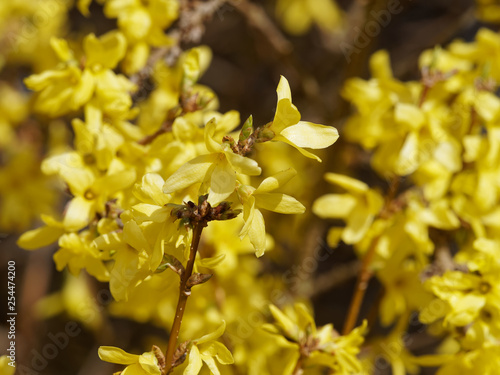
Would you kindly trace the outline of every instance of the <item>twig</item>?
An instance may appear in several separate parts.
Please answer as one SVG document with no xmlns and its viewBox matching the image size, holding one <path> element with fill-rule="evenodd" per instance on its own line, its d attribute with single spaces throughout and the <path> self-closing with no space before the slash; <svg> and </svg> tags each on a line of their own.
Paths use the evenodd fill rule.
<svg viewBox="0 0 500 375">
<path fill-rule="evenodd" d="M 376 237 L 372 242 L 370 247 L 363 258 L 361 269 L 356 284 L 353 298 L 352 298 L 345 324 L 343 330 L 343 335 L 349 334 L 354 327 L 355 327 L 359 313 L 369 281 L 374 273 L 370 268 L 375 255 L 378 242 L 381 237 Z"/>
<path fill-rule="evenodd" d="M 230 0 L 230 4 L 236 8 L 247 20 L 250 25 L 261 32 L 266 37 L 268 41 L 279 54 L 283 55 L 287 55 L 291 53 L 293 49 L 292 43 L 286 39 L 273 22 L 271 21 L 262 7 L 246 0 Z"/>
<path fill-rule="evenodd" d="M 297 361 L 296 365 L 292 373 L 292 375 L 302 375 L 304 371 L 303 370 L 302 368 L 304 356 L 301 354 Z"/>
<path fill-rule="evenodd" d="M 148 78 L 152 75 L 156 63 L 162 60 L 168 60 L 169 65 L 173 65 L 182 52 L 181 47 L 181 42 L 190 43 L 199 43 L 204 32 L 204 22 L 212 18 L 214 14 L 227 0 L 211 0 L 203 2 L 199 1 L 182 0 L 180 8 L 180 14 L 177 28 L 170 31 L 168 35 L 173 41 L 173 45 L 158 48 L 152 52 L 145 66 L 138 72 L 130 77 L 130 80 L 138 86 L 141 87 Z M 135 100 L 140 96 L 136 94 Z M 138 90 L 139 94 L 142 91 Z"/>
<path fill-rule="evenodd" d="M 197 251 L 201 236 L 201 234 L 205 224 L 204 222 L 199 222 L 194 225 L 193 232 L 193 238 L 191 244 L 189 258 L 181 280 L 178 303 L 177 304 L 175 318 L 171 328 L 168 346 L 166 356 L 166 366 L 164 370 L 164 374 L 169 374 L 173 368 L 173 360 L 177 345 L 181 325 L 186 306 L 187 300 L 190 294 L 190 290 L 187 286 L 187 280 L 191 277 L 195 261 Z"/>
<path fill-rule="evenodd" d="M 353 297 L 350 305 L 343 331 L 344 335 L 348 334 L 355 327 L 368 284 L 373 275 L 373 271 L 371 268 L 372 263 L 375 256 L 378 243 L 380 239 L 380 235 L 373 239 L 371 244 L 362 261 L 361 270 L 358 276 Z M 390 210 L 392 203 L 396 198 L 396 196 L 399 186 L 401 180 L 399 176 L 395 176 L 391 182 L 384 206 L 380 212 L 380 216 L 387 216 L 386 212 Z"/>
<path fill-rule="evenodd" d="M 311 291 L 308 297 L 313 298 L 322 294 L 329 290 L 334 288 L 353 278 L 357 275 L 361 268 L 361 263 L 358 259 L 349 263 L 340 265 L 340 266 L 332 268 L 331 270 L 325 273 L 320 275 L 314 282 L 314 287 Z"/>
</svg>

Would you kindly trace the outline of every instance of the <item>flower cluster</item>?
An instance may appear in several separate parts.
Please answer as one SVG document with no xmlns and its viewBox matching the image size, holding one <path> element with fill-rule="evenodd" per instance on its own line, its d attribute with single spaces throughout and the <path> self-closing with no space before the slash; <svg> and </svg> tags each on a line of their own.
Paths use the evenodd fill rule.
<svg viewBox="0 0 500 375">
<path fill-rule="evenodd" d="M 282 76 L 277 89 L 277 105 L 272 121 L 255 128 L 250 116 L 239 133 L 240 120 L 238 111 L 219 113 L 216 95 L 208 88 L 197 83 L 209 64 L 211 53 L 207 47 L 196 47 L 181 53 L 173 62 L 151 60 L 151 79 L 156 85 L 139 103 L 134 95 L 139 88 L 133 74 L 146 65 L 150 48 L 167 47 L 172 43 L 163 33 L 177 17 L 178 3 L 174 1 L 125 2 L 109 0 L 104 2 L 104 14 L 110 18 L 117 18 L 119 30 L 112 30 L 98 37 L 93 34 L 85 35 L 79 47 L 75 41 L 53 37 L 49 43 L 59 62 L 25 79 L 26 86 L 35 92 L 32 104 L 36 113 L 49 119 L 70 118 L 74 134 L 73 149 L 54 147 L 40 165 L 45 176 L 56 176 L 70 197 L 61 216 L 48 212 L 41 217 L 44 225 L 21 235 L 18 246 L 32 250 L 57 242 L 58 248 L 53 257 L 58 270 L 68 269 L 75 276 L 84 270 L 101 282 L 109 282 L 110 291 L 116 301 L 110 307 L 111 314 L 134 318 L 141 321 L 152 320 L 168 329 L 174 319 L 172 294 L 165 291 L 176 289 L 178 276 L 194 270 L 186 289 L 205 282 L 211 276 L 202 270 L 220 269 L 218 284 L 196 286 L 207 293 L 193 294 L 194 305 L 208 305 L 221 290 L 225 290 L 227 303 L 221 304 L 205 321 L 196 310 L 187 312 L 182 334 L 196 338 L 206 325 L 214 326 L 226 318 L 230 331 L 236 329 L 236 310 L 256 311 L 259 307 L 241 292 L 249 282 L 255 286 L 254 294 L 263 296 L 273 286 L 253 279 L 258 271 L 253 260 L 241 256 L 253 249 L 259 257 L 274 243 L 266 231 L 263 212 L 271 211 L 283 214 L 300 214 L 306 208 L 290 195 L 282 192 L 286 184 L 297 174 L 290 165 L 265 178 L 253 181 L 263 172 L 258 162 L 251 157 L 275 142 L 291 146 L 307 158 L 322 161 L 308 149 L 323 149 L 334 143 L 339 136 L 335 128 L 301 120 L 301 114 L 293 103 L 288 81 Z M 189 341 L 172 365 L 184 367 L 185 374 L 197 374 L 205 363 L 213 373 L 218 373 L 214 358 L 222 365 L 234 362 L 228 350 L 215 339 L 223 334 L 226 323 L 213 334 Z M 162 367 L 161 354 L 149 352 L 139 356 L 128 354 L 117 348 L 102 347 L 99 353 L 102 359 L 128 366 L 125 372 L 157 374 L 171 369 Z M 191 266 L 190 249 L 199 238 L 195 238 L 193 220 L 208 222 L 207 209 L 211 209 L 210 220 L 234 219 L 223 223 L 211 222 L 204 233 L 213 250 L 202 250 Z M 246 342 L 233 344 L 234 349 L 250 353 L 258 347 Z M 72 309 L 64 295 L 48 297 L 63 308 Z M 89 1 L 78 1 L 78 7 L 88 17 Z M 80 286 L 69 278 L 65 290 L 75 292 Z M 103 323 L 97 315 L 92 322 L 84 322 L 94 329 Z M 246 355 L 235 359 L 241 367 L 246 365 Z M 46 205 L 50 201 L 31 194 Z M 72 315 L 82 320 L 77 311 L 70 310 Z M 157 16 L 166 12 L 170 17 Z M 38 213 L 36 205 L 30 205 Z"/>
<path fill-rule="evenodd" d="M 370 261 L 368 272 L 374 272 L 386 290 L 379 307 L 381 323 L 388 325 L 414 312 L 420 312 L 420 322 L 431 324 L 433 333 L 443 335 L 447 332 L 456 345 L 447 349 L 464 354 L 459 356 L 429 356 L 409 359 L 404 365 L 409 372 L 416 363 L 423 365 L 443 365 L 440 375 L 465 370 L 475 359 L 469 358 L 471 349 L 479 357 L 487 355 L 499 340 L 498 319 L 500 308 L 498 297 L 497 263 L 499 186 L 498 120 L 500 112 L 500 99 L 497 95 L 499 73 L 497 59 L 500 43 L 500 35 L 485 29 L 479 31 L 473 43 L 455 41 L 446 49 L 438 48 L 424 52 L 420 59 L 422 78 L 419 82 L 400 82 L 392 76 L 387 52 L 379 51 L 371 58 L 372 80 L 354 78 L 346 83 L 342 94 L 358 109 L 347 121 L 344 131 L 345 137 L 372 152 L 371 165 L 380 176 L 392 182 L 385 194 L 351 177 L 330 173 L 324 177 L 331 183 L 341 188 L 342 192 L 326 195 L 318 199 L 313 206 L 314 212 L 322 218 L 342 219 L 346 226 L 331 228 L 328 239 L 332 245 L 341 240 L 354 246 L 358 253 Z M 393 371 L 397 363 L 392 361 Z"/>
</svg>

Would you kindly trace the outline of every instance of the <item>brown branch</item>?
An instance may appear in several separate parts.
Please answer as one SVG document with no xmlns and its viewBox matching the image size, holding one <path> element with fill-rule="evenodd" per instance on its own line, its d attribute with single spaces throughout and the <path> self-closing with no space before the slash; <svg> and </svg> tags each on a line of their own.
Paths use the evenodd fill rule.
<svg viewBox="0 0 500 375">
<path fill-rule="evenodd" d="M 373 272 L 370 267 L 375 255 L 378 242 L 381 237 L 376 237 L 372 242 L 370 247 L 363 258 L 361 269 L 356 284 L 353 298 L 352 298 L 345 324 L 343 330 L 343 335 L 349 334 L 354 327 L 355 327 L 360 310 L 369 281 L 373 275 Z"/>
<path fill-rule="evenodd" d="M 308 297 L 313 298 L 318 296 L 336 287 L 353 278 L 357 275 L 361 268 L 361 263 L 358 259 L 351 262 L 333 268 L 329 271 L 317 277 L 317 278 L 314 282 L 314 287 L 311 291 Z"/>
<path fill-rule="evenodd" d="M 297 361 L 296 365 L 292 373 L 292 375 L 302 375 L 304 372 L 303 367 L 302 369 L 303 364 L 304 356 L 301 354 Z"/>
<path fill-rule="evenodd" d="M 380 239 L 380 235 L 373 239 L 369 248 L 363 258 L 360 272 L 356 282 L 354 294 L 350 304 L 345 324 L 343 330 L 343 335 L 349 334 L 356 324 L 369 281 L 373 275 L 373 271 L 371 268 L 372 263 L 375 256 L 378 243 Z M 392 180 L 389 188 L 384 206 L 380 212 L 379 216 L 387 217 L 393 201 L 398 200 L 396 196 L 401 180 L 400 176 L 395 176 Z"/>
<path fill-rule="evenodd" d="M 138 86 L 141 87 L 148 78 L 152 75 L 155 66 L 157 62 L 164 60 L 170 65 L 174 64 L 182 52 L 181 47 L 181 42 L 190 43 L 199 43 L 205 30 L 204 23 L 208 20 L 212 18 L 214 14 L 227 0 L 217 0 L 201 1 L 183 0 L 181 2 L 179 15 L 178 26 L 167 34 L 173 41 L 173 45 L 158 48 L 151 53 L 145 66 L 138 72 L 130 77 L 130 80 Z M 135 99 L 137 100 L 137 94 Z"/>
<path fill-rule="evenodd" d="M 163 371 L 163 374 L 169 374 L 173 368 L 173 360 L 177 345 L 181 325 L 186 306 L 187 300 L 191 292 L 189 286 L 188 288 L 187 283 L 192 274 L 197 251 L 201 236 L 202 231 L 207 222 L 201 222 L 194 223 L 193 232 L 193 236 L 190 249 L 190 253 L 185 270 L 181 279 L 178 302 L 177 304 L 175 318 L 171 328 L 168 346 L 166 356 L 166 366 Z"/>
<path fill-rule="evenodd" d="M 236 8 L 248 21 L 249 25 L 260 31 L 262 35 L 266 37 L 268 41 L 279 54 L 284 55 L 289 55 L 293 49 L 292 43 L 285 38 L 281 32 L 272 21 L 271 21 L 262 7 L 246 0 L 230 0 L 230 4 Z"/>
</svg>

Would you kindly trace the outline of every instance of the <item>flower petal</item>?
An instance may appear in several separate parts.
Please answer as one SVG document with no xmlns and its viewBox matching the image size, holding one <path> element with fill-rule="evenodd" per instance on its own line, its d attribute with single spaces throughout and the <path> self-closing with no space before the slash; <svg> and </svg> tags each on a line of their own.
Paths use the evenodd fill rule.
<svg viewBox="0 0 500 375">
<path fill-rule="evenodd" d="M 353 209 L 356 204 L 357 200 L 351 195 L 347 194 L 327 194 L 317 199 L 314 203 L 312 209 L 315 214 L 321 218 L 345 218 L 349 216 Z"/>
<path fill-rule="evenodd" d="M 98 354 L 100 359 L 107 362 L 126 365 L 132 364 L 138 362 L 139 355 L 130 354 L 119 348 L 110 346 L 100 346 L 98 350 Z"/>
<path fill-rule="evenodd" d="M 220 326 L 213 332 L 209 334 L 205 335 L 200 338 L 193 341 L 196 345 L 200 345 L 204 343 L 206 343 L 210 341 L 214 341 L 218 338 L 224 333 L 226 327 L 226 323 L 223 319 L 222 322 Z"/>
<path fill-rule="evenodd" d="M 182 190 L 196 183 L 201 183 L 206 179 L 206 175 L 209 169 L 215 161 L 217 154 L 210 154 L 206 155 L 202 155 L 191 160 L 183 165 L 167 179 L 163 187 L 163 193 L 170 194 Z"/>
<path fill-rule="evenodd" d="M 345 175 L 333 173 L 326 173 L 325 178 L 329 183 L 337 185 L 352 193 L 357 194 L 361 194 L 367 192 L 369 189 L 368 185 L 363 182 Z"/>
<path fill-rule="evenodd" d="M 322 162 L 322 160 L 316 155 L 298 146 L 283 136 L 281 135 L 277 135 L 271 140 L 276 141 L 280 141 L 290 145 L 291 146 L 297 149 L 300 153 L 306 157 L 317 160 L 318 162 Z"/>
<path fill-rule="evenodd" d="M 290 99 L 285 98 L 278 101 L 277 107 L 273 121 L 270 129 L 277 135 L 282 132 L 286 128 L 296 124 L 300 121 L 301 117 L 300 113 L 296 107 L 292 103 Z"/>
<path fill-rule="evenodd" d="M 272 211 L 285 214 L 301 214 L 305 212 L 305 207 L 298 201 L 294 198 L 288 195 L 279 193 L 264 193 L 256 194 L 254 193 L 255 198 L 257 207 L 266 209 Z"/>
<path fill-rule="evenodd" d="M 264 219 L 262 213 L 257 209 L 253 209 L 253 217 L 251 221 L 248 234 L 250 241 L 254 247 L 256 252 L 256 256 L 259 257 L 263 255 L 266 249 L 266 239 L 265 224 Z"/>
<path fill-rule="evenodd" d="M 161 373 L 156 356 L 151 352 L 144 352 L 139 358 L 139 363 L 143 370 L 152 375 L 161 375 Z"/>
<path fill-rule="evenodd" d="M 257 176 L 261 174 L 261 169 L 256 161 L 250 158 L 241 156 L 241 155 L 233 153 L 232 151 L 227 151 L 223 154 L 225 154 L 227 160 L 233 169 L 238 173 L 245 174 L 249 176 Z"/>
<path fill-rule="evenodd" d="M 67 207 L 64 219 L 64 227 L 69 231 L 77 231 L 87 226 L 90 220 L 94 216 L 95 212 L 95 201 L 91 200 L 88 200 L 81 196 L 77 196 L 70 201 Z"/>
<path fill-rule="evenodd" d="M 266 193 L 271 191 L 276 190 L 282 187 L 286 184 L 297 174 L 296 170 L 292 168 L 288 168 L 288 169 L 281 171 L 276 174 L 265 179 L 262 182 L 255 191 L 255 193 Z"/>
<path fill-rule="evenodd" d="M 338 131 L 334 127 L 316 124 L 310 122 L 300 121 L 298 124 L 290 126 L 282 130 L 280 134 L 298 147 L 302 147 L 316 149 L 322 149 L 328 147 L 337 141 L 339 137 Z"/>
<path fill-rule="evenodd" d="M 31 250 L 46 246 L 56 241 L 66 231 L 62 228 L 50 226 L 42 226 L 42 227 L 23 233 L 17 241 L 17 245 L 27 250 Z"/>
<path fill-rule="evenodd" d="M 291 92 L 290 87 L 288 81 L 284 76 L 280 76 L 280 80 L 276 92 L 277 90 L 278 98 L 278 102 L 283 99 L 288 99 L 291 103 L 292 101 Z"/>
<path fill-rule="evenodd" d="M 183 373 L 183 375 L 198 375 L 201 369 L 202 365 L 202 361 L 199 350 L 196 345 L 193 345 L 189 353 L 189 362 Z"/>
<path fill-rule="evenodd" d="M 231 167 L 225 158 L 218 163 L 217 163 L 212 173 L 210 186 L 210 190 L 208 200 L 213 207 L 228 197 L 234 192 L 236 184 L 236 173 Z"/>
</svg>

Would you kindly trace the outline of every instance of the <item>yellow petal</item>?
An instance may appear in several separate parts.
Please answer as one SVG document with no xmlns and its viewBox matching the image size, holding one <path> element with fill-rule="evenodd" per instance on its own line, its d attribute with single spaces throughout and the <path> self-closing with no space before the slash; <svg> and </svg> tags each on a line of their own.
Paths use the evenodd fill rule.
<svg viewBox="0 0 500 375">
<path fill-rule="evenodd" d="M 209 334 L 205 335 L 200 338 L 193 341 L 196 345 L 200 345 L 204 343 L 206 343 L 210 341 L 214 341 L 220 337 L 224 333 L 226 326 L 226 324 L 224 320 L 223 320 L 220 326 L 213 332 Z"/>
<path fill-rule="evenodd" d="M 413 173 L 419 167 L 421 160 L 420 161 L 419 142 L 419 135 L 415 132 L 411 132 L 407 136 L 403 145 L 399 153 L 398 160 L 396 166 L 396 174 L 403 176 Z"/>
<path fill-rule="evenodd" d="M 126 40 L 123 34 L 117 31 L 111 31 L 98 38 L 92 33 L 86 36 L 83 43 L 83 46 L 87 59 L 85 64 L 93 69 L 114 69 L 118 63 L 120 61 L 124 58 L 127 46 Z"/>
<path fill-rule="evenodd" d="M 183 375 L 198 375 L 201 369 L 202 365 L 202 361 L 199 350 L 196 345 L 193 345 L 190 350 L 189 353 L 189 358 L 188 365 L 185 369 L 183 373 Z"/>
<path fill-rule="evenodd" d="M 347 219 L 347 224 L 346 228 L 343 233 L 342 237 L 343 241 L 347 244 L 353 244 L 357 243 L 362 240 L 364 235 L 365 235 L 373 221 L 373 217 L 368 210 L 360 205 L 357 205 L 353 210 L 351 215 Z"/>
<path fill-rule="evenodd" d="M 216 357 L 218 361 L 222 364 L 226 365 L 234 363 L 234 361 L 233 357 L 231 353 L 222 343 L 218 342 L 213 342 L 210 346 L 210 354 L 212 357 Z"/>
<path fill-rule="evenodd" d="M 249 229 L 248 234 L 250 241 L 254 247 L 256 252 L 256 256 L 259 257 L 263 255 L 266 249 L 266 239 L 265 224 L 264 219 L 262 213 L 257 209 L 253 209 L 253 216 L 250 225 Z"/>
<path fill-rule="evenodd" d="M 142 202 L 146 203 L 159 205 L 162 206 L 170 202 L 171 196 L 163 193 L 162 189 L 165 182 L 162 177 L 158 174 L 154 173 L 146 173 L 142 178 L 142 182 L 139 184 L 135 184 L 133 192 L 134 196 Z"/>
<path fill-rule="evenodd" d="M 255 198 L 257 207 L 262 208 L 275 212 L 286 214 L 301 214 L 305 212 L 305 207 L 298 201 L 294 198 L 290 196 L 285 194 L 275 193 L 260 193 L 258 194 L 254 193 Z"/>
<path fill-rule="evenodd" d="M 202 358 L 205 363 L 209 369 L 211 374 L 216 375 L 220 375 L 220 372 L 213 358 L 209 356 L 203 356 L 203 352 L 202 354 Z"/>
<path fill-rule="evenodd" d="M 404 125 L 408 129 L 416 130 L 421 128 L 425 121 L 425 116 L 421 109 L 415 105 L 403 103 L 397 103 L 395 107 L 394 114 L 395 120 L 399 123 Z"/>
<path fill-rule="evenodd" d="M 297 149 L 300 153 L 306 157 L 317 160 L 318 162 L 322 162 L 322 160 L 316 155 L 300 147 L 299 147 L 292 142 L 288 140 L 288 139 L 281 135 L 277 135 L 271 140 L 276 141 L 280 141 L 290 145 L 291 146 Z"/>
<path fill-rule="evenodd" d="M 140 251 L 143 250 L 149 250 L 149 245 L 141 229 L 137 223 L 133 220 L 130 220 L 124 224 L 123 235 L 123 239 L 126 243 L 130 244 L 133 248 Z"/>
<path fill-rule="evenodd" d="M 327 194 L 317 199 L 314 203 L 312 209 L 314 213 L 318 216 L 322 218 L 347 218 L 350 214 L 355 206 L 357 201 L 352 195 L 346 194 Z"/>
<path fill-rule="evenodd" d="M 100 346 L 98 350 L 98 354 L 100 359 L 107 362 L 126 365 L 132 364 L 138 362 L 139 355 L 130 354 L 119 348 L 110 346 Z"/>
<path fill-rule="evenodd" d="M 229 150 L 224 153 L 228 162 L 234 170 L 238 173 L 244 174 L 250 176 L 257 176 L 261 174 L 261 169 L 256 161 L 247 157 L 244 157 L 238 154 L 233 153 L 233 152 Z"/>
<path fill-rule="evenodd" d="M 289 126 L 295 125 L 300 121 L 301 117 L 299 112 L 296 107 L 292 104 L 290 99 L 285 98 L 278 101 L 277 107 L 274 118 L 272 124 L 270 128 L 276 135 L 282 132 L 282 130 Z"/>
<path fill-rule="evenodd" d="M 115 193 L 123 190 L 131 186 L 135 182 L 136 178 L 136 173 L 135 169 L 132 168 L 124 170 L 118 172 L 109 174 L 102 177 L 97 180 L 92 188 L 102 194 L 106 195 L 111 195 Z"/>
<path fill-rule="evenodd" d="M 69 47 L 67 40 L 53 37 L 50 40 L 50 45 L 61 61 L 66 62 L 74 59 L 73 53 Z"/>
<path fill-rule="evenodd" d="M 63 228 L 61 228 L 50 226 L 44 226 L 24 233 L 18 238 L 17 245 L 27 250 L 31 250 L 46 246 L 58 240 L 59 237 L 65 232 Z"/>
<path fill-rule="evenodd" d="M 357 194 L 361 194 L 367 192 L 369 189 L 368 185 L 363 182 L 353 178 L 344 175 L 333 173 L 326 173 L 325 178 L 329 183 L 337 185 L 352 193 Z"/>
<path fill-rule="evenodd" d="M 204 136 L 205 144 L 207 148 L 208 151 L 212 153 L 218 153 L 222 151 L 222 147 L 215 139 L 214 141 L 214 136 L 216 131 L 217 123 L 215 117 L 214 117 L 205 125 Z"/>
<path fill-rule="evenodd" d="M 206 175 L 209 169 L 216 160 L 217 154 L 210 154 L 197 157 L 186 163 L 182 166 L 173 174 L 168 178 L 163 186 L 163 193 L 170 194 L 182 190 L 196 183 L 200 183 L 206 179 Z"/>
<path fill-rule="evenodd" d="M 92 200 L 88 200 L 83 197 L 79 196 L 72 199 L 68 204 L 63 222 L 65 228 L 69 231 L 77 231 L 83 228 L 88 225 L 90 220 L 94 217 L 95 211 L 95 202 Z"/>
<path fill-rule="evenodd" d="M 291 338 L 295 338 L 298 333 L 298 328 L 294 322 L 279 309 L 275 305 L 271 304 L 269 306 L 272 315 L 275 320 L 277 325 L 282 329 L 285 334 Z"/>
<path fill-rule="evenodd" d="M 390 58 L 388 52 L 385 50 L 379 50 L 372 55 L 370 59 L 370 70 L 373 77 L 380 80 L 384 80 L 389 79 L 393 77 L 390 62 Z"/>
<path fill-rule="evenodd" d="M 280 80 L 277 89 L 278 102 L 283 99 L 288 99 L 291 104 L 292 100 L 291 92 L 289 84 L 287 80 L 284 76 L 280 76 Z"/>
<path fill-rule="evenodd" d="M 297 174 L 296 170 L 292 168 L 288 168 L 288 169 L 281 171 L 276 174 L 265 179 L 262 182 L 255 191 L 255 193 L 266 193 L 271 191 L 276 190 L 282 187 L 286 184 Z"/>
<path fill-rule="evenodd" d="M 320 149 L 328 147 L 334 143 L 338 139 L 339 135 L 337 129 L 329 126 L 315 124 L 310 122 L 300 121 L 298 124 L 290 126 L 282 130 L 280 134 L 296 146 L 315 149 Z"/>
<path fill-rule="evenodd" d="M 139 358 L 139 363 L 142 368 L 147 374 L 156 375 L 161 375 L 161 373 L 156 356 L 151 352 L 144 352 Z"/>
<path fill-rule="evenodd" d="M 211 205 L 215 206 L 216 205 L 227 198 L 234 192 L 236 185 L 236 173 L 231 167 L 225 158 L 218 163 L 217 163 L 212 173 L 210 187 L 209 195 L 208 199 Z"/>
</svg>

